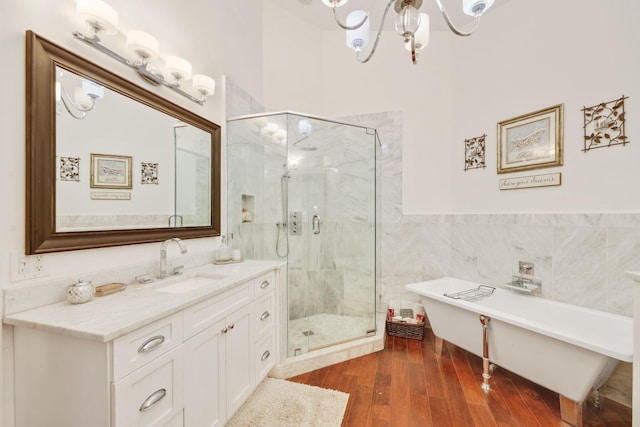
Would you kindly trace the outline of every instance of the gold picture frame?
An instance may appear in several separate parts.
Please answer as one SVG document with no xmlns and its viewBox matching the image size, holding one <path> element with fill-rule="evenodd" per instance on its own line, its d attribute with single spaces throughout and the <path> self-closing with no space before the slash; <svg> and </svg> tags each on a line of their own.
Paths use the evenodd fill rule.
<svg viewBox="0 0 640 427">
<path fill-rule="evenodd" d="M 563 164 L 563 103 L 554 106 L 513 118 L 498 123 L 497 128 L 498 141 L 497 154 L 498 158 L 497 167 L 498 174 L 560 166 Z"/>
<path fill-rule="evenodd" d="M 132 189 L 132 157 L 128 156 L 97 154 L 91 153 L 90 188 L 117 189 Z"/>
</svg>

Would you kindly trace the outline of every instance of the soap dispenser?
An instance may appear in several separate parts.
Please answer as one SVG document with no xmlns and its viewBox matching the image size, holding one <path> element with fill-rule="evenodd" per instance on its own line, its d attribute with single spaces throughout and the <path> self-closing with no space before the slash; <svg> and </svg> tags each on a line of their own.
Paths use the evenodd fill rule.
<svg viewBox="0 0 640 427">
<path fill-rule="evenodd" d="M 221 262 L 225 262 L 230 260 L 231 258 L 231 251 L 229 247 L 227 246 L 226 242 L 227 240 L 225 235 L 221 236 L 221 243 L 217 251 L 216 256 L 216 261 Z"/>
</svg>

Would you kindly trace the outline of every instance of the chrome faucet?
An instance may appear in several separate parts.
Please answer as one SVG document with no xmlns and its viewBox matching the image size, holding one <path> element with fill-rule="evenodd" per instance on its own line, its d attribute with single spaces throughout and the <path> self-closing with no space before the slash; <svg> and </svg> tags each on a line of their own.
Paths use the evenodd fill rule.
<svg viewBox="0 0 640 427">
<path fill-rule="evenodd" d="M 187 253 L 187 248 L 185 242 L 178 238 L 173 238 L 165 240 L 161 245 L 160 252 L 160 273 L 159 278 L 163 278 L 171 276 L 171 274 L 167 273 L 167 263 L 166 259 L 167 255 L 167 248 L 168 244 L 172 242 L 176 242 L 179 246 L 182 254 Z"/>
</svg>

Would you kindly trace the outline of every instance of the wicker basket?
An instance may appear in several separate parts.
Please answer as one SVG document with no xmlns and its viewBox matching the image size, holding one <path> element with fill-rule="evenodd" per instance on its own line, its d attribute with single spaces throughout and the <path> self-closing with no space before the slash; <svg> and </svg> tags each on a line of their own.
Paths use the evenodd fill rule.
<svg viewBox="0 0 640 427">
<path fill-rule="evenodd" d="M 386 321 L 387 334 L 393 336 L 415 339 L 419 340 L 423 340 L 424 336 L 425 323 L 411 324 L 405 322 L 397 321 Z"/>
</svg>

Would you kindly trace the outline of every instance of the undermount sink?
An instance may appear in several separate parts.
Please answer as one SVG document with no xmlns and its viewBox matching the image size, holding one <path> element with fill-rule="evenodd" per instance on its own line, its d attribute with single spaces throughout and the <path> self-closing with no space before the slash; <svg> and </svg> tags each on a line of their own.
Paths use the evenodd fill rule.
<svg viewBox="0 0 640 427">
<path fill-rule="evenodd" d="M 176 294 L 187 293 L 203 287 L 210 286 L 230 276 L 226 275 L 213 273 L 198 273 L 196 276 L 175 282 L 160 286 L 154 289 L 155 291 Z"/>
</svg>

